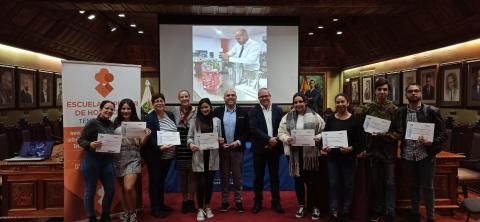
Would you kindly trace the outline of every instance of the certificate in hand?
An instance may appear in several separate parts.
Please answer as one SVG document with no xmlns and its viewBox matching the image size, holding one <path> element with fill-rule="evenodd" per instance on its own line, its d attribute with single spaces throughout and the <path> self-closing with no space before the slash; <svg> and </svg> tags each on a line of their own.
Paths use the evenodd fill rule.
<svg viewBox="0 0 480 222">
<path fill-rule="evenodd" d="M 294 142 L 293 142 L 292 146 L 315 146 L 314 135 L 315 137 L 314 130 L 312 129 L 306 129 L 302 130 L 291 130 L 291 135 L 293 139 Z"/>
<path fill-rule="evenodd" d="M 145 135 L 144 130 L 146 127 L 146 123 L 144 122 L 122 122 L 121 126 L 122 126 L 123 129 L 125 129 L 126 135 L 126 137 L 131 138 L 140 138 L 144 136 Z"/>
<path fill-rule="evenodd" d="M 388 132 L 389 128 L 391 124 L 391 122 L 392 121 L 383 119 L 369 115 L 367 115 L 365 119 L 365 121 L 363 125 L 364 131 L 370 133 L 384 133 Z"/>
<path fill-rule="evenodd" d="M 435 125 L 436 124 L 430 123 L 409 122 L 407 122 L 406 132 L 405 137 L 405 139 L 416 140 L 421 136 L 423 136 L 426 141 L 433 142 L 434 129 Z"/>
<path fill-rule="evenodd" d="M 103 142 L 100 148 L 96 149 L 96 152 L 115 153 L 120 153 L 121 146 L 122 140 L 122 135 L 108 134 L 100 134 L 99 132 L 97 141 Z"/>
<path fill-rule="evenodd" d="M 179 132 L 160 131 L 157 131 L 157 145 L 161 146 L 162 145 L 181 145 L 180 137 Z"/>
<path fill-rule="evenodd" d="M 332 131 L 322 132 L 322 139 L 323 147 L 336 148 L 344 147 L 348 147 L 348 140 L 347 131 L 345 130 L 341 131 Z"/>
<path fill-rule="evenodd" d="M 196 135 L 196 138 L 198 142 L 198 144 L 197 144 L 200 150 L 219 149 L 219 145 L 218 136 L 214 133 L 201 133 Z"/>
</svg>

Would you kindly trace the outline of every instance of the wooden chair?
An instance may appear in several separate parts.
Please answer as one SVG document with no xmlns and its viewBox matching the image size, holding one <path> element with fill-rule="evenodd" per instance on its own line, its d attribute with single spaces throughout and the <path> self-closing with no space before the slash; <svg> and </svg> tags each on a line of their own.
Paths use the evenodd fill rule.
<svg viewBox="0 0 480 222">
<path fill-rule="evenodd" d="M 476 192 L 480 192 L 480 148 L 477 144 L 480 144 L 480 133 L 474 133 L 472 137 L 471 144 L 476 144 L 478 146 L 471 145 L 470 150 L 466 150 L 468 154 L 466 159 L 460 161 L 460 166 L 458 169 L 458 185 L 462 187 L 462 191 L 465 198 L 469 197 L 468 196 L 468 189 Z"/>
</svg>

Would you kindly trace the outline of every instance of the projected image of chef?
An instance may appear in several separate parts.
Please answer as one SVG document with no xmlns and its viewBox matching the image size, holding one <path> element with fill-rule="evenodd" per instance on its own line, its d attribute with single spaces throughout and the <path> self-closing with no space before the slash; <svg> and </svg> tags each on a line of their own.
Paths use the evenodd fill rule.
<svg viewBox="0 0 480 222">
<path fill-rule="evenodd" d="M 235 85 L 246 83 L 249 87 L 252 83 L 254 88 L 258 88 L 259 83 L 258 78 L 259 71 L 260 67 L 260 46 L 258 42 L 252 39 L 250 39 L 248 33 L 245 29 L 242 28 L 235 32 L 235 39 L 237 42 L 233 47 L 228 53 L 221 53 L 220 55 L 224 61 L 227 61 L 233 63 L 241 64 L 242 72 L 239 79 L 236 80 Z"/>
</svg>

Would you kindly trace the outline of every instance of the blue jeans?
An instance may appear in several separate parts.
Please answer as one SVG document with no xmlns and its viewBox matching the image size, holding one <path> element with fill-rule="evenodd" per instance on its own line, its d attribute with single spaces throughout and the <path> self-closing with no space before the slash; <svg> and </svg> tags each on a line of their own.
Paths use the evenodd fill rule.
<svg viewBox="0 0 480 222">
<path fill-rule="evenodd" d="M 404 160 L 404 164 L 407 175 L 409 174 L 411 183 L 410 184 L 411 197 L 412 213 L 419 213 L 420 189 L 422 189 L 426 208 L 427 216 L 428 219 L 434 219 L 434 215 L 435 211 L 434 206 L 434 191 L 433 182 L 435 170 L 436 157 L 430 156 L 420 161 L 414 161 Z"/>
<path fill-rule="evenodd" d="M 352 201 L 353 197 L 354 187 L 354 180 L 357 162 L 356 158 L 350 156 L 328 155 L 327 158 L 327 163 L 329 179 L 329 206 L 331 214 L 337 214 L 339 211 L 338 207 L 340 201 L 342 204 L 342 214 L 349 214 Z"/>
<path fill-rule="evenodd" d="M 109 214 L 110 211 L 115 190 L 115 177 L 112 158 L 107 158 L 99 157 L 94 154 L 85 153 L 85 154 L 82 160 L 80 170 L 84 177 L 85 185 L 85 191 L 84 202 L 85 208 L 89 217 L 95 216 L 94 198 L 96 191 L 97 181 L 100 180 L 103 186 L 104 190 L 104 194 L 102 202 L 102 214 Z"/>
<path fill-rule="evenodd" d="M 371 158 L 370 161 L 371 171 L 374 199 L 373 214 L 379 216 L 384 215 L 395 216 L 395 198 L 396 194 L 395 187 L 395 163 L 393 162 L 383 160 L 376 158 Z"/>
</svg>

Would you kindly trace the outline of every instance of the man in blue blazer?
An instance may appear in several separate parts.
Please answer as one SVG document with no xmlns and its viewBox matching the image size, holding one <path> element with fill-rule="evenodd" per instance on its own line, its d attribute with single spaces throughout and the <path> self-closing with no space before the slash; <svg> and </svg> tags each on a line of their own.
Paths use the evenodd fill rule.
<svg viewBox="0 0 480 222">
<path fill-rule="evenodd" d="M 285 212 L 280 203 L 279 184 L 279 158 L 282 151 L 282 145 L 277 136 L 279 126 L 283 113 L 279 107 L 272 105 L 270 92 L 265 88 L 261 88 L 258 92 L 258 97 L 260 104 L 256 105 L 249 113 L 250 132 L 252 135 L 252 148 L 254 160 L 254 169 L 255 173 L 254 186 L 255 195 L 254 202 L 253 213 L 258 213 L 262 208 L 265 165 L 268 164 L 272 199 L 272 207 L 276 212 L 281 213 Z"/>
<path fill-rule="evenodd" d="M 242 203 L 243 199 L 242 198 L 243 182 L 242 178 L 243 170 L 243 152 L 245 149 L 245 144 L 249 136 L 248 113 L 243 109 L 237 105 L 237 99 L 236 92 L 232 89 L 227 89 L 224 94 L 224 98 L 225 106 L 219 107 L 214 110 L 214 115 L 220 119 L 222 123 L 222 135 L 224 135 L 226 142 L 220 150 L 220 165 L 222 204 L 220 211 L 222 212 L 226 212 L 230 209 L 229 198 L 230 172 L 232 176 L 234 187 L 234 192 L 235 209 L 241 213 L 245 211 Z"/>
</svg>

